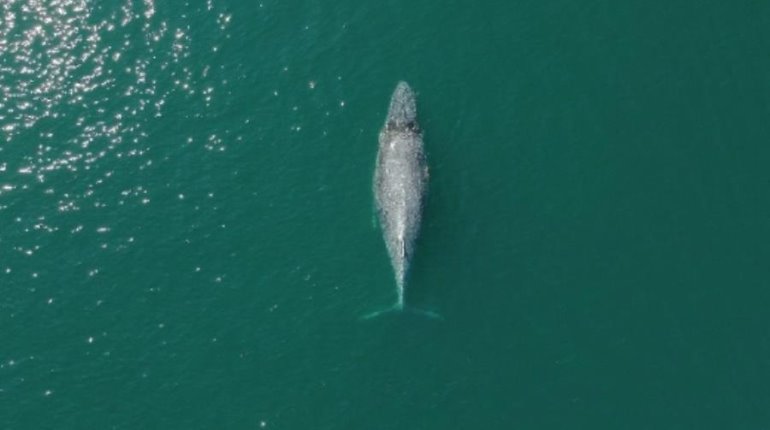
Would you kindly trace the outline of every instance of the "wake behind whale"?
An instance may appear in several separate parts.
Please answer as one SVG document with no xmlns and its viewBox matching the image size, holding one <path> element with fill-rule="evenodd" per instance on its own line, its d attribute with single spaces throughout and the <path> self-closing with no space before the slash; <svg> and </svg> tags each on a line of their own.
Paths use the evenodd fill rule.
<svg viewBox="0 0 770 430">
<path fill-rule="evenodd" d="M 423 203 L 428 181 L 428 170 L 423 143 L 422 132 L 417 121 L 416 99 L 413 91 L 406 82 L 399 82 L 391 98 L 388 112 L 385 123 L 379 135 L 379 146 L 373 183 L 377 214 L 386 246 L 394 271 L 397 290 L 397 302 L 390 310 L 400 310 L 404 308 L 404 291 L 416 240 L 419 234 Z M 427 311 L 418 311 L 431 316 L 437 316 Z M 383 312 L 377 312 L 367 317 L 375 316 Z"/>
</svg>

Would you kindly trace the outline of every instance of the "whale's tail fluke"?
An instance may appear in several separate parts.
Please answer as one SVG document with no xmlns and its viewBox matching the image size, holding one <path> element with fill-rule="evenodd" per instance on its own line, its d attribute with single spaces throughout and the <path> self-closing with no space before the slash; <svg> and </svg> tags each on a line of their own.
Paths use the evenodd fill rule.
<svg viewBox="0 0 770 430">
<path fill-rule="evenodd" d="M 372 312 L 364 315 L 359 319 L 364 320 L 369 320 L 380 316 L 384 314 L 395 312 L 399 312 L 403 310 L 403 307 L 398 304 L 396 304 L 384 309 Z"/>
<path fill-rule="evenodd" d="M 439 314 L 433 311 L 419 308 L 406 307 L 401 303 L 399 302 L 387 308 L 364 315 L 359 319 L 368 320 L 391 313 L 404 312 L 423 316 L 432 319 L 443 320 L 443 317 Z"/>
</svg>

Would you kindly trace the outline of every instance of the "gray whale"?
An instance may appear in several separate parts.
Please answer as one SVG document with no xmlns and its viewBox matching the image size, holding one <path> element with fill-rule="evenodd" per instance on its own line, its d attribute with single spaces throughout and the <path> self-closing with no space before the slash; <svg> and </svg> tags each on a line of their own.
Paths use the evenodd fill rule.
<svg viewBox="0 0 770 430">
<path fill-rule="evenodd" d="M 385 123 L 379 134 L 379 146 L 373 184 L 377 212 L 385 243 L 395 274 L 398 296 L 395 308 L 402 309 L 404 304 L 404 289 L 415 244 L 420 229 L 423 201 L 427 189 L 428 171 L 423 144 L 422 133 L 417 122 L 415 94 L 406 82 L 399 82 L 391 98 L 388 112 Z"/>
</svg>

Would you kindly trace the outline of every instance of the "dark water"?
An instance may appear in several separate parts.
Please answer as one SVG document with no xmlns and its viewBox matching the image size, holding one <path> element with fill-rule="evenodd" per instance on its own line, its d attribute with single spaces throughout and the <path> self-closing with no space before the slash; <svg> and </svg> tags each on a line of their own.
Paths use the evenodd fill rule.
<svg viewBox="0 0 770 430">
<path fill-rule="evenodd" d="M 770 426 L 770 175 L 770 4 L 765 2 L 540 2 L 313 2 L 4 0 L 0 10 L 0 429 L 192 428 L 355 429 L 765 428 Z M 377 137 L 393 86 L 403 78 L 416 89 L 431 170 L 430 192 L 406 303 L 441 313 L 443 321 L 402 313 L 360 322 L 359 316 L 393 303 L 396 288 L 379 229 L 373 227 L 371 182 Z"/>
</svg>

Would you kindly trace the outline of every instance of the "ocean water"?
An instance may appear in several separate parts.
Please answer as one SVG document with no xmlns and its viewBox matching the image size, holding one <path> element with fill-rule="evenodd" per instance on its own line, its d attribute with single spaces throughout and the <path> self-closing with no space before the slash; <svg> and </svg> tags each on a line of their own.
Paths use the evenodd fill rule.
<svg viewBox="0 0 770 430">
<path fill-rule="evenodd" d="M 458 1 L 314 1 L 4 0 L 0 5 L 0 429 L 534 429 L 595 428 L 619 429 L 767 428 L 770 424 L 770 56 L 770 2 Z M 440 321 L 405 312 L 363 321 L 359 317 L 392 304 L 396 296 L 393 274 L 374 215 L 371 183 L 379 131 L 396 81 L 407 80 L 416 91 L 431 175 L 422 231 L 406 293 L 407 305 L 437 311 Z"/>
</svg>

